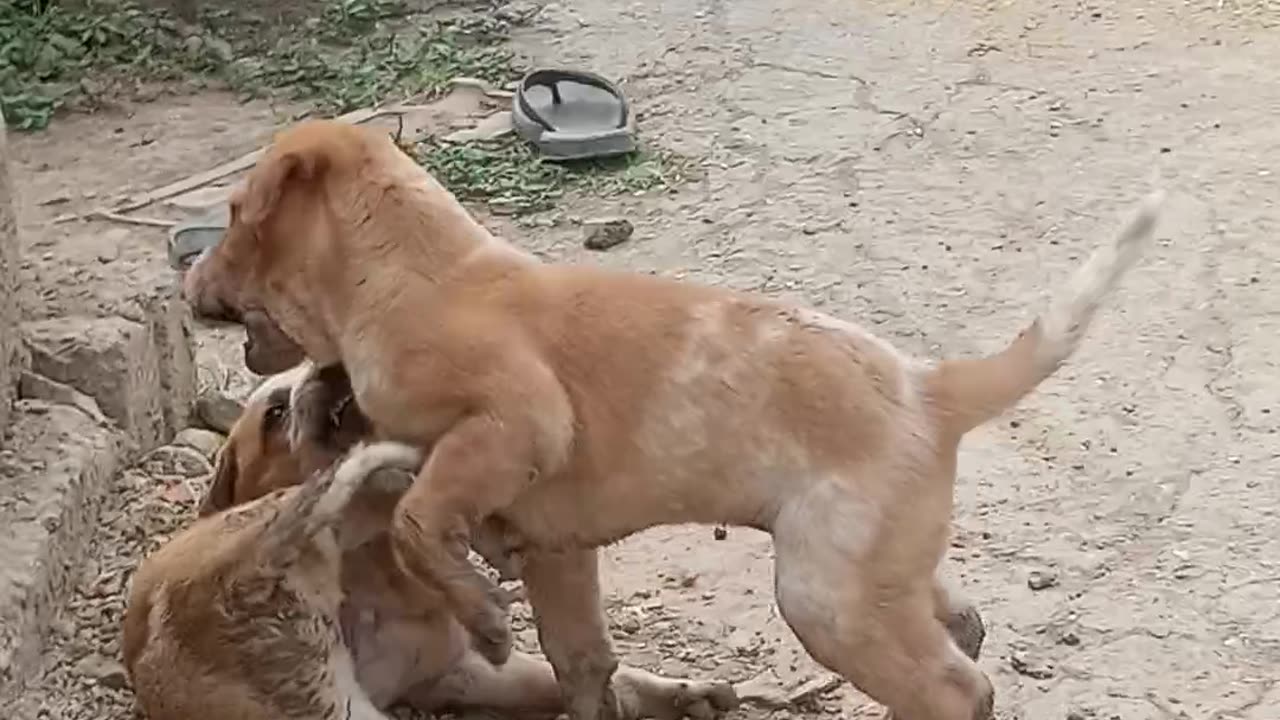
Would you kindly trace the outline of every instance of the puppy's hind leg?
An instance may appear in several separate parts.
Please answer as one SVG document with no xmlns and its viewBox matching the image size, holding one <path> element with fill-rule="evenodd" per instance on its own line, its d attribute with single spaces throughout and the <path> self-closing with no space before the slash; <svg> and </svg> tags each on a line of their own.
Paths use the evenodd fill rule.
<svg viewBox="0 0 1280 720">
<path fill-rule="evenodd" d="M 807 650 L 816 659 L 888 709 L 897 720 L 988 720 L 991 716 L 994 692 L 990 681 L 952 639 L 939 617 L 948 615 L 939 608 L 934 571 L 938 559 L 929 547 L 912 548 L 906 545 L 858 547 L 878 540 L 870 536 L 851 541 L 846 518 L 831 504 L 808 503 L 801 512 L 784 512 L 774 526 L 777 600 L 783 616 Z"/>
<path fill-rule="evenodd" d="M 934 581 L 935 614 L 958 647 L 971 659 L 978 660 L 985 639 L 986 629 L 982 618 L 976 606 L 958 588 L 954 582 L 943 577 L 940 567 Z"/>
<path fill-rule="evenodd" d="M 520 717 L 552 718 L 565 712 L 565 704 L 553 667 L 546 661 L 515 650 L 506 664 L 496 668 L 475 652 L 467 652 L 453 669 L 442 679 L 433 679 L 411 689 L 405 697 L 408 703 L 419 710 L 432 713 L 481 709 L 504 711 Z M 615 676 L 623 720 L 679 720 L 686 717 L 702 720 L 737 706 L 737 698 L 731 686 L 720 682 L 683 680 L 664 677 L 636 668 L 621 666 Z"/>
<path fill-rule="evenodd" d="M 697 720 L 706 720 L 736 708 L 740 701 L 732 686 L 725 682 L 664 677 L 644 670 L 623 665 L 619 667 L 613 681 L 623 720 L 680 720 L 687 717 Z"/>
<path fill-rule="evenodd" d="M 548 662 L 514 650 L 507 663 L 497 668 L 473 651 L 467 651 L 451 671 L 440 680 L 432 679 L 411 689 L 404 698 L 414 707 L 425 712 L 436 713 L 451 710 L 483 709 L 507 711 L 522 716 L 553 718 L 563 712 L 563 701 L 554 671 Z"/>
</svg>

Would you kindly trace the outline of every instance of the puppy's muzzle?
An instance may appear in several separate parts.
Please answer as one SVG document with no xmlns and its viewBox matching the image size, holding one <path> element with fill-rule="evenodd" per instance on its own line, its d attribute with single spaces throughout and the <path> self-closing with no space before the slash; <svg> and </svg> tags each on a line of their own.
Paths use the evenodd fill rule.
<svg viewBox="0 0 1280 720">
<path fill-rule="evenodd" d="M 243 311 L 217 290 L 217 283 L 210 280 L 210 261 L 209 252 L 205 251 L 186 273 L 183 282 L 183 295 L 196 317 L 200 320 L 243 323 Z"/>
</svg>

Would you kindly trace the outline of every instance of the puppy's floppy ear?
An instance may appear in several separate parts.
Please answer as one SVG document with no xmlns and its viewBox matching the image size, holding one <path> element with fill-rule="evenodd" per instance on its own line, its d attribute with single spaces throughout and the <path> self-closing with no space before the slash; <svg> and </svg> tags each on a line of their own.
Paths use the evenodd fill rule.
<svg viewBox="0 0 1280 720">
<path fill-rule="evenodd" d="M 238 474 L 237 461 L 234 446 L 227 443 L 218 454 L 211 482 L 197 511 L 197 517 L 204 517 L 226 509 L 232 506 L 234 499 L 235 482 Z"/>
<path fill-rule="evenodd" d="M 277 154 L 267 153 L 252 171 L 238 205 L 238 220 L 251 225 L 262 223 L 269 218 L 279 201 L 288 183 L 311 180 L 317 175 L 321 165 L 321 157 L 311 153 L 306 154 L 290 151 Z"/>
</svg>

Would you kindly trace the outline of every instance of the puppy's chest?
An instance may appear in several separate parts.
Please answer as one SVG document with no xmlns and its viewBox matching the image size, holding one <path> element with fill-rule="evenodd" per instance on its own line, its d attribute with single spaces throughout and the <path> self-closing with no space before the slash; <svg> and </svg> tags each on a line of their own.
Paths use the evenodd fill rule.
<svg viewBox="0 0 1280 720">
<path fill-rule="evenodd" d="M 363 362 L 357 365 L 348 364 L 353 395 L 360 409 L 378 425 L 380 431 L 394 433 L 398 430 L 396 419 L 403 418 L 412 402 L 407 397 L 412 394 L 400 387 L 401 382 L 393 369 L 381 365 L 370 357 L 369 362 Z"/>
<path fill-rule="evenodd" d="M 371 366 L 352 373 L 352 389 L 357 404 L 362 412 L 370 418 L 380 438 L 414 444 L 420 443 L 425 439 L 434 439 L 447 430 L 451 420 L 457 417 L 457 410 L 446 402 L 426 399 L 392 372 Z"/>
</svg>

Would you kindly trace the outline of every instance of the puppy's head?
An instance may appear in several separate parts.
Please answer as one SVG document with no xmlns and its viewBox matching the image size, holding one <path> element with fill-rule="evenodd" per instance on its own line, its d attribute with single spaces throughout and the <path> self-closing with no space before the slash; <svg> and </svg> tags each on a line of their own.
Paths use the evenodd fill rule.
<svg viewBox="0 0 1280 720">
<path fill-rule="evenodd" d="M 291 386 L 274 388 L 251 399 L 231 430 L 216 459 L 213 478 L 197 513 L 202 517 L 265 496 L 274 490 L 298 484 L 303 478 L 301 466 L 289 447 L 288 422 Z"/>
<path fill-rule="evenodd" d="M 356 212 L 348 197 L 378 137 L 371 131 L 335 121 L 310 121 L 281 132 L 230 199 L 230 221 L 222 241 L 201 256 L 185 277 L 184 294 L 199 318 L 243 323 L 246 327 L 245 359 L 249 369 L 259 374 L 279 373 L 299 363 L 304 355 L 325 363 L 336 360 L 335 328 L 326 327 L 328 309 L 319 305 L 341 279 L 345 264 L 356 255 L 351 247 Z M 395 148 L 388 137 L 381 140 Z"/>
<path fill-rule="evenodd" d="M 340 364 L 317 368 L 307 362 L 289 371 L 273 376 L 255 391 L 232 429 L 216 460 L 213 481 L 198 511 L 201 517 L 254 500 L 279 489 L 299 484 L 311 473 L 326 467 L 354 445 L 371 434 L 371 425 L 353 400 L 349 378 Z"/>
</svg>

